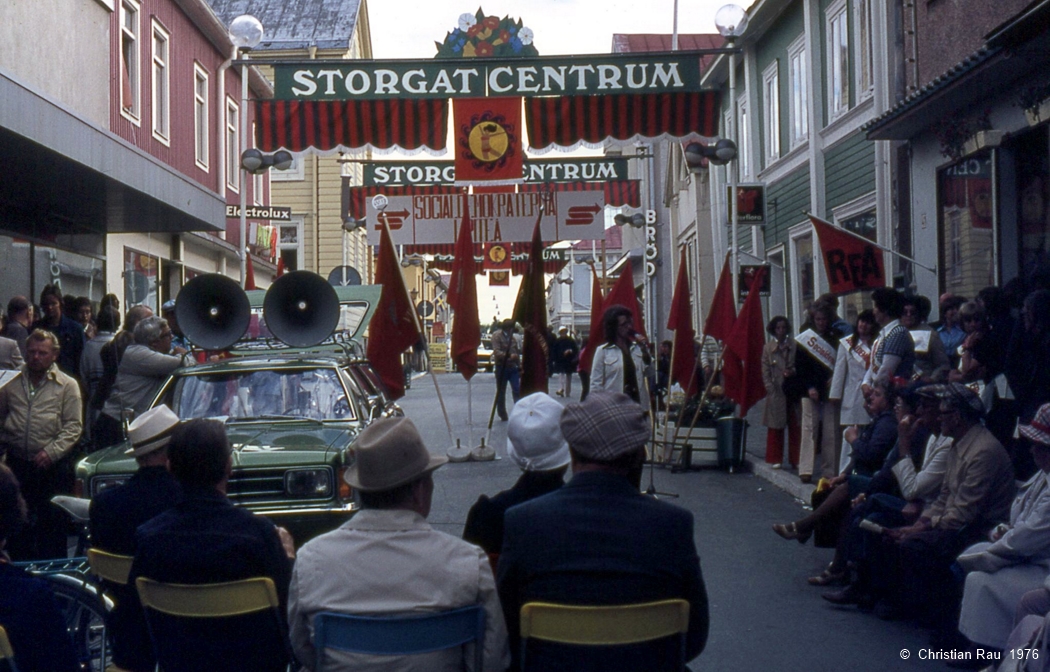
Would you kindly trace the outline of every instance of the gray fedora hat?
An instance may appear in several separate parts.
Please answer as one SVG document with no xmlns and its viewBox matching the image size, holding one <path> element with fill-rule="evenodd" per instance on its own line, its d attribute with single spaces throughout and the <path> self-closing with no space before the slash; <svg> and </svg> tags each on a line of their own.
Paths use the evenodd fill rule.
<svg viewBox="0 0 1050 672">
<path fill-rule="evenodd" d="M 345 481 L 354 488 L 367 492 L 389 490 L 412 481 L 447 463 L 448 458 L 444 456 L 431 456 L 414 424 L 408 418 L 380 418 L 365 428 L 350 446 L 355 460 L 345 473 Z"/>
</svg>

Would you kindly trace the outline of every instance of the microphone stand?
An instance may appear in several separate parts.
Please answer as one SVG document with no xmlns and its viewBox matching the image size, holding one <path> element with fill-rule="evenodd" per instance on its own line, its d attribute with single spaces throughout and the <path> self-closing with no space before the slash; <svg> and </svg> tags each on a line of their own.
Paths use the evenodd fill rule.
<svg viewBox="0 0 1050 672">
<path fill-rule="evenodd" d="M 644 494 L 656 498 L 659 496 L 675 498 L 680 497 L 677 493 L 658 491 L 655 486 L 654 479 L 656 448 L 656 430 L 655 423 L 651 423 L 651 433 L 650 442 L 652 449 L 649 461 L 649 482 Z M 648 376 L 644 376 L 644 370 L 642 374 L 647 395 L 651 400 L 651 392 Z"/>
</svg>

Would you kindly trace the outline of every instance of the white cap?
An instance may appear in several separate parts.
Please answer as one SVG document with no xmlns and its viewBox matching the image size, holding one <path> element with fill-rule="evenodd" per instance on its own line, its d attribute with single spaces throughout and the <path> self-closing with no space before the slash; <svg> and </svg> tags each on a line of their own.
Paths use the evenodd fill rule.
<svg viewBox="0 0 1050 672">
<path fill-rule="evenodd" d="M 509 417 L 507 450 L 509 458 L 525 471 L 542 471 L 555 469 L 569 464 L 570 460 L 568 445 L 561 432 L 560 423 L 563 407 L 555 398 L 543 393 L 534 393 L 516 402 Z"/>
</svg>

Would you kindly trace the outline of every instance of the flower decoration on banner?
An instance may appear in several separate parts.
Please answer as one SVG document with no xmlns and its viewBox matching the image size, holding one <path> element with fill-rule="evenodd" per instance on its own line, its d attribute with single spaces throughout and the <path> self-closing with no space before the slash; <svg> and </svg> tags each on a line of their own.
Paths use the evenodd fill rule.
<svg viewBox="0 0 1050 672">
<path fill-rule="evenodd" d="M 444 42 L 435 43 L 438 49 L 436 58 L 511 57 L 532 57 L 540 55 L 533 44 L 533 31 L 523 25 L 522 20 L 508 17 L 501 19 L 495 16 L 486 16 L 480 7 L 475 14 L 465 13 L 460 15 L 457 28 L 447 34 Z"/>
</svg>

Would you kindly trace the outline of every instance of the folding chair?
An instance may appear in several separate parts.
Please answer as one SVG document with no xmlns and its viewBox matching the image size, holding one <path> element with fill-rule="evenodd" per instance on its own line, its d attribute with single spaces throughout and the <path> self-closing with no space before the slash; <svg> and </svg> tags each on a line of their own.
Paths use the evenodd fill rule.
<svg viewBox="0 0 1050 672">
<path fill-rule="evenodd" d="M 19 672 L 14 659 L 14 653 L 5 629 L 0 625 L 0 671 L 7 672 Z"/>
<path fill-rule="evenodd" d="M 589 646 L 609 646 L 637 644 L 677 635 L 679 640 L 678 669 L 684 669 L 690 604 L 682 598 L 645 603 L 607 606 L 577 606 L 534 602 L 523 604 L 520 613 L 521 657 L 522 670 L 525 666 L 528 639 L 533 639 L 563 644 Z"/>
<path fill-rule="evenodd" d="M 474 668 L 475 672 L 482 672 L 485 625 L 485 613 L 480 604 L 431 614 L 402 616 L 369 616 L 330 612 L 320 612 L 314 618 L 314 645 L 316 652 L 314 672 L 319 672 L 323 669 L 324 650 L 329 649 L 375 655 L 415 655 L 452 648 L 475 641 Z"/>
<path fill-rule="evenodd" d="M 86 553 L 92 573 L 104 580 L 118 586 L 126 586 L 134 557 L 111 553 L 94 548 L 89 548 Z M 106 663 L 110 654 L 107 638 L 103 638 L 103 648 L 99 658 Z M 105 613 L 107 594 L 100 590 L 99 596 L 103 613 Z M 106 672 L 125 672 L 114 664 L 108 664 L 105 668 Z M 109 620 L 107 616 L 107 626 Z"/>
<path fill-rule="evenodd" d="M 135 581 L 138 594 L 147 616 L 147 621 L 160 669 L 175 670 L 181 666 L 170 662 L 180 660 L 187 655 L 187 647 L 196 646 L 202 658 L 210 659 L 199 664 L 201 669 L 221 669 L 214 657 L 221 654 L 235 655 L 237 646 L 242 655 L 257 654 L 264 661 L 268 657 L 260 645 L 281 641 L 280 649 L 285 653 L 285 661 L 291 660 L 285 629 L 280 614 L 280 603 L 274 583 L 270 578 L 259 577 L 230 582 L 206 584 L 168 584 L 141 577 Z M 260 629 L 257 621 L 235 636 L 215 625 L 194 628 L 193 636 L 197 641 L 185 641 L 178 634 L 161 627 L 155 613 L 199 623 L 205 619 L 229 619 L 268 612 L 273 615 L 272 630 Z M 243 669 L 277 669 L 271 654 L 268 661 L 270 665 L 257 667 L 240 661 L 227 667 Z"/>
</svg>

